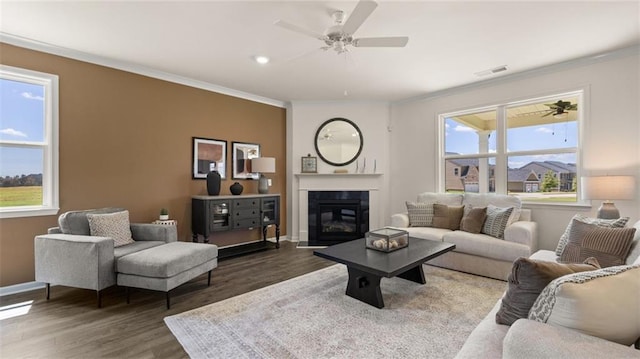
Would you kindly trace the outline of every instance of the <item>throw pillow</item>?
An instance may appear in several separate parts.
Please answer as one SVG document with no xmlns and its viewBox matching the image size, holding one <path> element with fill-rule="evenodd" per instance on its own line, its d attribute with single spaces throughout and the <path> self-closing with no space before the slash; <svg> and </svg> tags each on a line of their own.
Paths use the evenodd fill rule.
<svg viewBox="0 0 640 359">
<path fill-rule="evenodd" d="M 460 226 L 460 230 L 464 231 L 477 234 L 481 232 L 484 222 L 486 218 L 486 207 L 482 207 L 480 208 L 471 208 L 461 221 Z"/>
<path fill-rule="evenodd" d="M 595 258 L 589 258 L 582 264 L 562 264 L 554 262 L 536 260 L 520 257 L 514 261 L 512 270 L 508 277 L 508 287 L 506 292 L 502 299 L 500 308 L 496 314 L 496 324 L 512 325 L 517 320 L 523 318 L 527 318 L 529 311 L 542 291 L 552 280 L 565 275 L 579 272 L 596 270 L 601 268 Z"/>
<path fill-rule="evenodd" d="M 603 268 L 612 266 L 625 264 L 626 257 L 629 252 L 636 228 L 607 228 L 581 222 L 577 220 L 573 220 L 572 227 L 568 241 L 560 257 L 561 262 L 579 263 L 588 257 L 595 257 Z"/>
<path fill-rule="evenodd" d="M 458 230 L 460 227 L 460 223 L 463 216 L 464 210 L 464 206 L 449 206 L 442 204 L 435 203 L 433 206 L 434 210 L 433 227 L 437 228 L 441 228 L 454 230 Z"/>
<path fill-rule="evenodd" d="M 544 289 L 530 310 L 528 318 L 534 320 L 552 325 L 569 328 L 587 334 L 629 346 L 635 342 L 640 336 L 640 311 L 638 306 L 640 301 L 640 265 L 632 266 L 619 266 L 600 269 L 595 271 L 572 274 L 555 279 Z"/>
<path fill-rule="evenodd" d="M 602 227 L 621 228 L 625 226 L 629 220 L 629 217 L 624 217 L 616 219 L 606 219 L 592 218 L 584 216 L 585 215 L 576 214 L 569 223 L 563 234 L 561 236 L 555 252 L 558 257 L 560 257 L 564 248 L 566 245 L 572 225 L 572 222 L 574 219 L 579 221 L 585 223 L 595 224 Z"/>
<path fill-rule="evenodd" d="M 434 211 L 433 207 L 433 203 L 418 203 L 406 201 L 406 205 L 409 219 L 410 227 L 431 227 L 433 223 Z"/>
<path fill-rule="evenodd" d="M 109 237 L 114 240 L 114 247 L 117 247 L 133 243 L 132 234 L 130 229 L 129 212 L 125 210 L 126 211 L 106 214 L 96 214 L 88 213 L 87 217 L 89 224 L 91 236 Z"/>
<path fill-rule="evenodd" d="M 491 205 L 487 205 L 487 217 L 485 221 L 481 232 L 500 239 L 504 237 L 504 231 L 507 226 L 510 217 L 513 211 L 514 207 L 502 208 Z"/>
</svg>

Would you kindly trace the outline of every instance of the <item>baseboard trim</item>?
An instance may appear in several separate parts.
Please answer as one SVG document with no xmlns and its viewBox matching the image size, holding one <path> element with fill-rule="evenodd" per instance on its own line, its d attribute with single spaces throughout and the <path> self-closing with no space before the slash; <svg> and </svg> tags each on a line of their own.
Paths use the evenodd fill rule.
<svg viewBox="0 0 640 359">
<path fill-rule="evenodd" d="M 14 285 L 4 287 L 0 287 L 0 297 L 34 290 L 46 288 L 44 283 L 32 281 L 32 282 L 21 283 Z"/>
</svg>

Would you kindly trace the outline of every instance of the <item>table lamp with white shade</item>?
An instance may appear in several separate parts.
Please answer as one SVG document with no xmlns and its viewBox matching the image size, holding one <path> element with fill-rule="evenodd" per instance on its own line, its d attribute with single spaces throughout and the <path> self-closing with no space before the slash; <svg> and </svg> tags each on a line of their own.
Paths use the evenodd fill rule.
<svg viewBox="0 0 640 359">
<path fill-rule="evenodd" d="M 631 176 L 625 176 L 618 175 L 614 176 L 604 176 L 582 177 L 581 184 L 582 198 L 592 200 L 604 200 L 597 211 L 597 218 L 606 219 L 615 219 L 620 218 L 620 214 L 618 210 L 614 205 L 613 200 L 629 200 L 634 198 L 635 194 L 635 177 Z"/>
<path fill-rule="evenodd" d="M 258 191 L 259 194 L 267 194 L 269 185 L 268 180 L 264 174 L 265 173 L 275 173 L 275 158 L 269 157 L 261 157 L 257 158 L 253 158 L 251 164 L 252 171 L 260 174 L 259 180 Z"/>
</svg>

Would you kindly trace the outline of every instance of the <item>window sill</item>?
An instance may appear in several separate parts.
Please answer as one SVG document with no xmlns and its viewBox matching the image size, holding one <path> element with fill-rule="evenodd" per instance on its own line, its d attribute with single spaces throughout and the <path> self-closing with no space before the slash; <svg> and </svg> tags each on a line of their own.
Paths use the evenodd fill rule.
<svg viewBox="0 0 640 359">
<path fill-rule="evenodd" d="M 559 202 L 561 203 L 537 202 L 530 202 L 522 201 L 522 207 L 527 208 L 553 208 L 564 209 L 573 208 L 577 209 L 590 210 L 593 206 L 589 203 L 581 203 L 577 202 L 573 203 Z"/>
<path fill-rule="evenodd" d="M 25 217 L 48 216 L 57 215 L 60 208 L 54 207 L 50 207 L 34 206 L 32 207 L 17 207 L 13 208 L 9 207 L 0 209 L 0 219 L 9 218 L 21 218 Z"/>
</svg>

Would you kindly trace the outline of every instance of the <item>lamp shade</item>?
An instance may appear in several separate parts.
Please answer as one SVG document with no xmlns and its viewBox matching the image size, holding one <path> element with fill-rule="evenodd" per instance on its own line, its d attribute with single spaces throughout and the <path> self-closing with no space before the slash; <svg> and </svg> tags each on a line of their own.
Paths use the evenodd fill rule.
<svg viewBox="0 0 640 359">
<path fill-rule="evenodd" d="M 275 173 L 275 158 L 269 157 L 260 157 L 258 158 L 253 158 L 251 163 L 251 167 L 253 172 L 262 173 Z"/>
<path fill-rule="evenodd" d="M 592 177 L 581 177 L 581 184 L 582 198 L 586 199 L 601 200 L 626 200 L 633 199 L 635 195 L 635 178 L 632 176 L 596 176 Z"/>
</svg>

